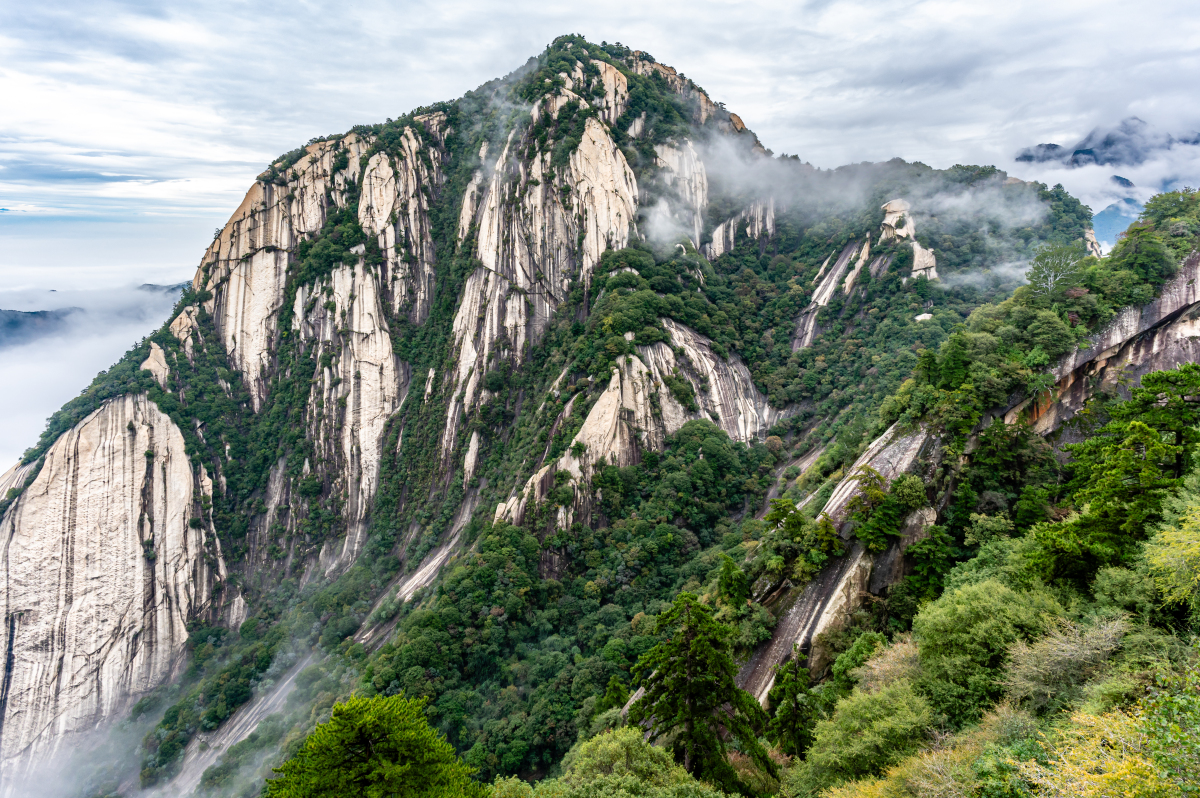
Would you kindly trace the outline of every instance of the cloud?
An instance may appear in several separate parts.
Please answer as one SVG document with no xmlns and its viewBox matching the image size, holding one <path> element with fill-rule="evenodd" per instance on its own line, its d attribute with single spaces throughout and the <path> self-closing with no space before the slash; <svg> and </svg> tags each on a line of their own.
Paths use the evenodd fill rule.
<svg viewBox="0 0 1200 798">
<path fill-rule="evenodd" d="M 1200 128 L 1200 110 L 1192 100 L 1200 74 L 1200 18 L 1185 0 L 1162 0 L 1132 13 L 1118 0 L 986 4 L 931 0 L 749 0 L 736 6 L 709 0 L 559 5 L 520 0 L 502 4 L 465 0 L 375 0 L 235 3 L 146 0 L 63 0 L 53 3 L 9 3 L 0 8 L 0 209 L 0 286 L 89 287 L 183 280 L 191 275 L 214 227 L 224 224 L 257 173 L 275 157 L 315 137 L 400 115 L 418 106 L 453 98 L 519 66 L 567 31 L 638 47 L 681 70 L 743 118 L 767 146 L 829 170 L 840 165 L 901 157 L 943 168 L 958 163 L 992 163 L 1019 177 L 1063 184 L 1097 211 L 1132 194 L 1111 182 L 1112 167 L 1015 162 L 1015 153 L 1035 142 L 1079 142 L 1091 131 L 1133 116 L 1177 136 Z M 1122 170 L 1139 202 L 1163 186 L 1200 185 L 1200 167 L 1190 147 L 1173 147 Z M 55 397 L 68 398 L 145 331 L 86 339 L 111 342 L 79 362 L 78 371 L 61 378 L 31 357 L 24 380 L 57 384 Z M 795 185 L 838 189 L 821 195 L 830 203 L 850 204 L 864 191 L 860 173 L 846 168 Z M 3 430 L 32 426 L 0 446 L 16 452 L 41 428 L 44 411 L 6 421 Z M 730 171 L 729 180 L 761 178 Z"/>
<path fill-rule="evenodd" d="M 0 290 L 0 309 L 24 312 L 69 309 L 43 324 L 34 324 L 27 316 L 25 329 L 10 328 L 10 334 L 0 338 L 0 384 L 20 389 L 0 392 L 0 472 L 7 470 L 37 438 L 51 414 L 86 387 L 94 375 L 115 363 L 132 345 L 166 321 L 179 293 L 167 286 L 129 287 L 115 289 L 50 292 L 38 289 Z"/>
</svg>

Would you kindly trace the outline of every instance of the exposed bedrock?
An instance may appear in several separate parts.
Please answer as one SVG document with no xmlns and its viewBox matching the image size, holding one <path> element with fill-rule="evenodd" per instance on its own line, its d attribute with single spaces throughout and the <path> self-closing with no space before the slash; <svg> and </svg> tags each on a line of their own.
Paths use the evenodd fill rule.
<svg viewBox="0 0 1200 798">
<path fill-rule="evenodd" d="M 605 126 L 594 118 L 588 118 L 580 144 L 558 176 L 550 175 L 550 153 L 541 153 L 526 163 L 518 154 L 512 134 L 494 164 L 479 174 L 463 204 L 459 231 L 475 237 L 463 245 L 473 247 L 480 264 L 467 279 L 453 325 L 457 368 L 444 378 L 455 398 L 450 404 L 442 445 L 444 453 L 452 451 L 462 419 L 476 403 L 490 398 L 480 385 L 483 374 L 501 362 L 520 363 L 528 346 L 539 341 L 552 314 L 565 299 L 572 279 L 587 286 L 604 250 L 626 246 L 634 229 L 639 191 L 633 173 Z M 556 113 L 562 107 L 551 99 L 544 108 L 535 106 L 534 113 Z"/>
<path fill-rule="evenodd" d="M 887 480 L 918 469 L 923 460 L 937 457 L 937 440 L 923 427 L 906 432 L 894 424 L 862 454 L 828 500 L 824 511 L 841 530 L 847 541 L 845 554 L 831 560 L 815 578 L 801 587 L 773 584 L 755 587 L 760 596 L 779 596 L 774 610 L 781 611 L 771 640 L 757 649 L 738 675 L 738 684 L 765 704 L 774 680 L 775 668 L 790 657 L 796 645 L 808 656 L 807 665 L 814 674 L 819 674 L 831 664 L 828 656 L 816 642 L 820 634 L 843 627 L 855 611 L 862 607 L 868 595 L 881 593 L 905 575 L 903 555 L 908 546 L 928 535 L 927 528 L 937 519 L 933 508 L 921 508 L 908 517 L 900 537 L 881 553 L 867 552 L 857 540 L 851 540 L 846 522 L 847 505 L 859 487 L 853 476 L 863 466 L 874 468 Z"/>
<path fill-rule="evenodd" d="M 363 187 L 357 215 L 365 233 L 375 237 L 385 261 L 378 274 L 391 311 L 420 324 L 429 314 L 434 278 L 434 252 L 429 223 L 429 202 L 444 179 L 441 170 L 445 117 L 439 113 L 416 118 L 421 127 L 409 126 L 401 137 L 398 154 L 375 152 L 363 166 L 362 159 L 374 140 L 352 133 L 340 139 L 308 145 L 305 154 L 274 183 L 264 176 L 252 186 L 239 207 L 205 253 L 193 286 L 213 292 L 205 307 L 214 314 L 216 327 L 230 358 L 249 384 L 255 410 L 262 408 L 278 342 L 278 314 L 285 300 L 288 255 L 303 240 L 319 232 L 332 211 L 345 207 L 352 193 Z"/>
<path fill-rule="evenodd" d="M 1010 408 L 1005 415 L 1005 422 L 1028 421 L 1039 434 L 1049 434 L 1081 410 L 1086 401 L 1101 391 L 1119 392 L 1139 383 L 1142 376 L 1152 371 L 1176 368 L 1185 363 L 1200 362 L 1200 255 L 1194 252 L 1184 262 L 1177 276 L 1164 287 L 1159 297 L 1145 306 L 1126 308 L 1109 324 L 1057 364 L 1051 372 L 1056 381 L 1051 391 Z"/>
<path fill-rule="evenodd" d="M 773 236 L 775 231 L 775 207 L 773 199 L 754 203 L 730 219 L 719 225 L 713 230 L 711 242 L 703 246 L 703 253 L 708 260 L 713 260 L 734 249 L 740 234 L 752 240 Z"/>
<path fill-rule="evenodd" d="M 406 398 L 411 378 L 409 366 L 394 354 L 385 312 L 379 277 L 361 264 L 337 268 L 328 278 L 297 291 L 292 326 L 316 354 L 317 366 L 307 406 L 308 429 L 306 437 L 313 443 L 332 492 L 345 498 L 342 513 L 347 533 L 336 546 L 327 543 L 320 556 L 321 566 L 328 573 L 353 563 L 365 539 L 368 515 L 379 484 L 379 471 L 387 424 Z"/>
<path fill-rule="evenodd" d="M 212 484 L 202 467 L 196 470 L 188 458 L 182 433 L 144 394 L 110 400 L 57 440 L 46 454 L 40 473 L 0 519 L 0 619 L 0 650 L 8 652 L 0 692 L 0 770 L 8 784 L 36 760 L 49 755 L 75 732 L 85 731 L 126 712 L 135 699 L 171 678 L 182 664 L 189 620 L 203 615 L 217 621 L 225 566 L 202 496 L 211 496 Z M 0 482 L 30 473 L 28 467 L 17 467 Z M 234 612 L 236 601 L 225 607 L 225 614 Z"/>
<path fill-rule="evenodd" d="M 558 510 L 557 525 L 564 528 L 577 520 L 588 520 L 590 509 L 587 500 L 593 467 L 603 458 L 607 463 L 623 466 L 639 462 L 642 450 L 662 450 L 666 438 L 691 420 L 708 418 L 721 426 L 734 440 L 747 442 L 763 438 L 771 427 L 789 413 L 770 407 L 765 396 L 756 390 L 746 366 L 735 356 L 725 361 L 712 353 L 709 339 L 679 323 L 662 319 L 673 344 L 660 343 L 638 347 L 638 355 L 623 356 L 613 370 L 607 387 L 592 407 L 571 444 L 582 444 L 581 454 L 568 450 L 556 462 L 546 463 L 528 480 L 524 489 L 499 505 L 494 518 L 521 524 L 528 509 L 542 501 L 553 486 L 556 471 L 570 472 L 569 484 L 575 488 L 575 504 Z M 693 387 L 697 410 L 688 410 L 667 388 L 663 378 L 674 374 L 683 377 Z"/>
</svg>

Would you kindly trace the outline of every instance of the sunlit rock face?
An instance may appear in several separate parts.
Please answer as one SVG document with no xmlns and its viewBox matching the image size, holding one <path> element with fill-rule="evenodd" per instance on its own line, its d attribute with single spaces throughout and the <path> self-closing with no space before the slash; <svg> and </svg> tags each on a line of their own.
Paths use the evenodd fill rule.
<svg viewBox="0 0 1200 798">
<path fill-rule="evenodd" d="M 41 471 L 0 520 L 0 605 L 5 622 L 0 632 L 0 649 L 8 652 L 0 693 L 0 753 L 5 773 L 17 774 L 76 733 L 126 713 L 132 701 L 173 675 L 182 664 L 189 619 L 201 616 L 219 620 L 225 567 L 206 504 L 213 487 L 204 469 L 190 462 L 181 431 L 142 394 L 111 400 L 64 435 L 47 451 Z M 23 480 L 30 472 L 28 467 L 10 472 L 5 481 Z"/>
<path fill-rule="evenodd" d="M 587 286 L 604 250 L 625 247 L 635 230 L 638 188 L 632 171 L 604 125 L 589 117 L 579 145 L 560 175 L 551 175 L 550 153 L 542 153 L 527 161 L 516 152 L 520 149 L 511 136 L 486 176 L 482 169 L 463 203 L 459 231 L 476 235 L 461 244 L 472 248 L 480 263 L 467 281 L 453 324 L 457 369 L 446 377 L 455 399 L 449 409 L 441 446 L 447 454 L 454 448 L 462 420 L 476 402 L 488 399 L 479 382 L 495 361 L 520 363 L 527 345 L 538 342 L 552 314 L 565 299 L 573 279 Z M 557 114 L 563 106 L 552 99 L 542 107 L 536 107 L 532 113 Z"/>
<path fill-rule="evenodd" d="M 203 254 L 193 281 L 195 300 L 176 314 L 167 329 L 180 344 L 178 351 L 159 338 L 138 363 L 175 402 L 192 401 L 181 387 L 187 368 L 204 366 L 217 345 L 247 389 L 242 419 L 267 418 L 283 377 L 300 377 L 296 415 L 307 447 L 299 477 L 283 455 L 271 463 L 255 496 L 232 580 L 211 515 L 213 495 L 228 496 L 223 461 L 204 465 L 189 455 L 184 432 L 143 393 L 112 398 L 53 443 L 41 462 L 18 466 L 0 478 L 0 496 L 19 491 L 0 519 L 4 613 L 0 644 L 10 652 L 0 691 L 0 780 L 70 743 L 73 735 L 122 717 L 139 697 L 177 677 L 185 661 L 188 622 L 200 620 L 235 628 L 257 610 L 242 577 L 268 583 L 280 567 L 304 582 L 337 576 L 360 559 L 384 476 L 385 440 L 412 407 L 446 402 L 446 424 L 434 443 L 448 474 L 461 467 L 464 497 L 444 540 L 406 577 L 398 596 L 429 584 L 460 549 L 459 536 L 481 498 L 471 493 L 487 456 L 488 438 L 463 423 L 491 397 L 481 379 L 500 363 L 519 367 L 574 288 L 590 298 L 592 278 L 604 252 L 647 238 L 638 222 L 649 200 L 666 202 L 669 216 L 694 246 L 710 234 L 723 253 L 742 235 L 763 239 L 775 233 L 775 203 L 756 201 L 710 232 L 708 175 L 698 137 L 655 141 L 642 187 L 621 147 L 655 133 L 652 114 L 630 119 L 631 83 L 649 75 L 685 99 L 692 123 L 732 135 L 754 135 L 674 69 L 634 57 L 621 69 L 594 57 L 561 76 L 563 85 L 520 112 L 524 116 L 488 143 L 461 154 L 449 146 L 452 128 L 444 112 L 414 116 L 403 130 L 352 133 L 312 143 L 273 164 L 256 181 Z M 518 519 L 559 471 L 567 471 L 580 499 L 562 511 L 564 521 L 588 516 L 585 488 L 597 461 L 630 465 L 692 419 L 708 419 L 742 442 L 760 441 L 787 412 L 770 406 L 739 357 L 717 357 L 708 338 L 678 323 L 662 321 L 671 341 L 642 347 L 621 361 L 606 385 L 574 401 L 594 401 L 571 450 L 553 462 L 530 463 L 527 489 L 501 506 L 498 517 Z M 394 332 L 405 325 L 427 325 L 434 314 L 439 272 L 457 256 L 470 267 L 445 309 L 451 354 L 435 368 L 421 368 L 413 397 L 411 366 L 395 353 Z M 592 109 L 564 163 L 529 147 L 527 124 L 573 106 Z M 298 276 L 305 247 L 352 218 L 368 239 L 302 283 Z M 308 503 L 295 482 L 314 479 L 322 500 L 337 508 L 338 532 L 297 554 L 297 524 Z M 467 185 L 448 189 L 456 158 L 469 158 Z M 690 385 L 692 398 L 682 400 L 665 387 L 668 375 Z M 240 396 L 224 370 L 217 382 L 228 397 Z M 291 541 L 285 559 L 268 550 Z"/>
</svg>

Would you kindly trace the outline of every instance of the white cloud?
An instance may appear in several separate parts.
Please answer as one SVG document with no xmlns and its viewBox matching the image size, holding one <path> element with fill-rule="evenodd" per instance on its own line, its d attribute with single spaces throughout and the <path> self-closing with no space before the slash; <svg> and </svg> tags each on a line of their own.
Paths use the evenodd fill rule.
<svg viewBox="0 0 1200 798">
<path fill-rule="evenodd" d="M 956 163 L 992 163 L 1020 177 L 1061 182 L 1098 210 L 1114 198 L 1107 168 L 1067 169 L 1012 162 L 1019 149 L 1045 141 L 1070 145 L 1094 128 L 1134 115 L 1173 134 L 1200 129 L 1200 110 L 1193 101 L 1200 72 L 1200 16 L 1185 0 L 1156 0 L 1131 8 L 1119 0 L 986 3 L 940 0 L 793 0 L 614 2 L 598 4 L 488 3 L 475 0 L 183 2 L 62 1 L 0 5 L 0 208 L 14 209 L 0 214 L 0 288 L 19 284 L 52 287 L 174 281 L 189 276 L 215 228 L 235 209 L 251 180 L 272 158 L 315 137 L 399 115 L 417 106 L 455 97 L 518 66 L 557 36 L 569 32 L 637 47 L 678 68 L 739 114 L 767 146 L 825 167 L 897 156 L 943 168 Z M 1172 150 L 1153 162 L 1119 172 L 1146 191 L 1169 178 L 1200 185 L 1200 168 L 1185 153 Z M 92 373 L 71 377 L 72 390 L 80 389 Z"/>
</svg>

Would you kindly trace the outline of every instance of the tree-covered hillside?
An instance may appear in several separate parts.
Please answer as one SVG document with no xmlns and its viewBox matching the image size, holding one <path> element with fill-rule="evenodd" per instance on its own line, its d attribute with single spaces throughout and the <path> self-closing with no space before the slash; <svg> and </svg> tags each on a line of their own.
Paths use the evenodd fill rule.
<svg viewBox="0 0 1200 798">
<path fill-rule="evenodd" d="M 1023 403 L 1048 401 L 1055 382 L 1048 369 L 1127 307 L 1154 300 L 1197 244 L 1200 201 L 1192 190 L 1159 195 L 1108 257 L 1087 254 L 1091 213 L 1062 187 L 1021 182 L 989 166 L 944 169 L 899 160 L 820 171 L 789 156 L 775 157 L 698 86 L 648 55 L 622 46 L 560 38 L 518 71 L 455 100 L 317 141 L 273 162 L 259 179 L 290 202 L 306 185 L 296 175 L 320 153 L 331 156 L 321 225 L 283 253 L 276 333 L 255 372 L 223 343 L 218 299 L 209 279 L 227 265 L 206 259 L 170 323 L 133 349 L 51 419 L 26 458 L 32 485 L 48 450 L 67 431 L 121 394 L 146 393 L 180 430 L 199 485 L 191 528 L 212 528 L 226 566 L 213 595 L 238 597 L 245 612 L 234 627 L 218 606 L 191 620 L 183 675 L 142 697 L 131 718 L 151 726 L 138 748 L 143 789 L 168 784 L 242 706 L 287 684 L 271 714 L 202 772 L 201 795 L 253 796 L 286 760 L 268 794 L 407 794 L 410 772 L 362 753 L 364 740 L 431 751 L 426 765 L 451 793 L 497 796 L 1186 794 L 1200 769 L 1197 657 L 1200 369 L 1190 364 L 1095 398 L 1063 447 L 1003 413 Z M 480 302 L 479 319 L 458 317 L 474 278 L 489 271 L 472 214 L 491 168 L 495 195 L 517 217 L 529 197 L 575 209 L 577 187 L 564 178 L 598 119 L 643 191 L 627 246 L 611 246 L 583 273 L 584 236 L 592 205 L 575 215 L 579 241 L 561 244 L 572 270 L 564 285 L 531 273 L 529 288 Z M 362 447 L 339 448 L 326 433 L 360 425 L 360 409 L 329 392 L 363 374 L 338 372 L 356 332 L 334 297 L 335 275 L 379 278 L 381 328 L 398 373 L 406 375 L 402 399 L 384 424 L 360 549 L 337 566 L 357 521 L 349 516 L 361 484 L 346 484 Z M 765 708 L 732 684 L 809 586 L 847 557 L 896 551 L 896 578 L 870 594 L 855 589 L 856 610 L 778 666 Z M 577 436 L 618 370 L 669 352 L 678 365 L 644 401 L 649 419 L 684 418 L 657 444 L 636 428 L 624 460 L 589 454 Z M 701 402 L 717 371 L 701 375 L 670 329 L 687 328 L 731 371 L 743 367 L 773 426 L 732 439 L 725 419 Z M 360 210 L 373 201 L 363 170 L 386 161 L 393 173 L 426 176 L 387 222 L 426 207 L 427 230 L 368 234 Z M 683 217 L 682 180 L 666 160 L 690 147 L 710 168 L 700 236 L 659 222 Z M 889 427 L 936 442 L 906 474 L 854 464 Z M 459 369 L 491 302 L 528 311 L 537 334 L 499 326 L 486 359 Z M 771 227 L 733 226 L 732 247 L 710 258 L 716 228 L 757 204 L 771 209 Z M 433 252 L 428 296 L 406 295 L 389 263 L 413 270 Z M 87 782 L 96 796 L 115 793 L 119 762 Z M 616 118 L 604 117 L 618 72 L 629 95 Z M 825 511 L 836 487 L 855 493 L 833 517 Z M 171 365 L 166 377 L 141 368 L 155 350 Z M 915 268 L 918 253 L 936 258 L 936 273 Z M 437 555 L 435 576 L 406 591 Z M 901 218 L 886 217 L 885 204 L 905 200 Z"/>
</svg>

